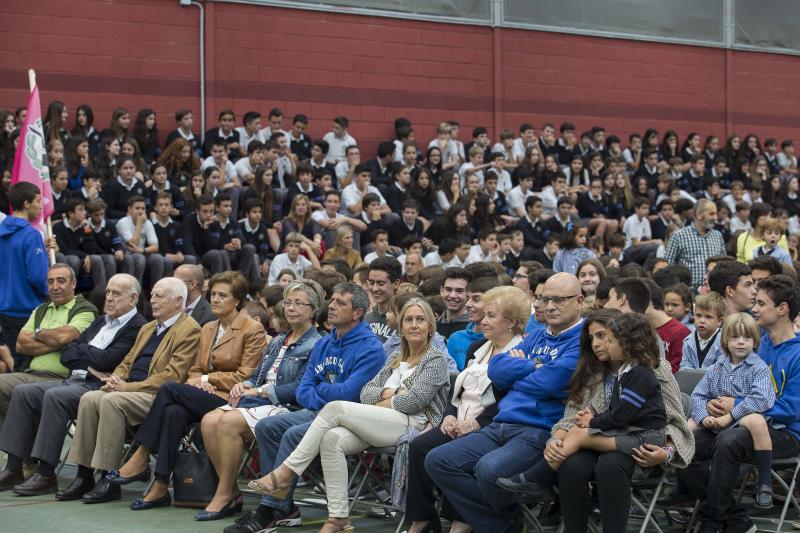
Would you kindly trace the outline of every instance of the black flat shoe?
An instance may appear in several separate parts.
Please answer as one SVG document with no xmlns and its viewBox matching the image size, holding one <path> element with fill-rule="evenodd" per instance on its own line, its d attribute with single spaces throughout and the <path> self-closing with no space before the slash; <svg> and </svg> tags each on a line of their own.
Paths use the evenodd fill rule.
<svg viewBox="0 0 800 533">
<path fill-rule="evenodd" d="M 164 496 L 152 501 L 146 501 L 142 498 L 139 498 L 132 501 L 130 505 L 130 509 L 135 511 L 151 509 L 161 507 L 166 507 L 171 505 L 171 496 L 168 491 Z"/>
<path fill-rule="evenodd" d="M 208 511 L 204 509 L 196 513 L 194 517 L 195 521 L 211 521 L 229 517 L 242 511 L 243 505 L 243 499 L 237 498 L 233 498 L 221 511 Z"/>
<path fill-rule="evenodd" d="M 131 477 L 121 477 L 118 470 L 110 471 L 105 477 L 106 480 L 113 485 L 117 485 L 120 486 L 129 484 L 134 482 L 141 481 L 146 482 L 150 480 L 151 476 L 150 468 L 148 467 L 143 471 Z"/>
<path fill-rule="evenodd" d="M 72 481 L 66 488 L 56 492 L 55 497 L 57 500 L 64 501 L 71 501 L 80 499 L 94 488 L 95 482 L 93 477 L 81 478 L 83 477 L 75 477 Z"/>
<path fill-rule="evenodd" d="M 92 490 L 84 494 L 81 499 L 85 503 L 90 504 L 103 503 L 121 499 L 121 489 L 119 486 L 111 485 L 105 478 L 101 478 Z"/>
</svg>

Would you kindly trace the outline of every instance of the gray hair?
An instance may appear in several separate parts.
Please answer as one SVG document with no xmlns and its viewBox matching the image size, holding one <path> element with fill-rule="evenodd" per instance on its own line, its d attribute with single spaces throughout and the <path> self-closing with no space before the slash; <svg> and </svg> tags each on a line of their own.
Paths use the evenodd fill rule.
<svg viewBox="0 0 800 533">
<path fill-rule="evenodd" d="M 705 211 L 709 205 L 714 203 L 710 200 L 704 198 L 698 200 L 695 204 L 693 210 L 693 218 L 697 218 L 700 214 L 705 212 Z"/>
<path fill-rule="evenodd" d="M 369 307 L 369 298 L 365 290 L 359 285 L 353 282 L 343 282 L 345 283 L 340 283 L 333 287 L 332 292 L 338 292 L 344 294 L 351 294 L 351 301 L 353 310 L 362 309 L 366 315 L 366 313 Z"/>
<path fill-rule="evenodd" d="M 286 299 L 292 292 L 303 292 L 307 296 L 312 307 L 312 317 L 315 317 L 322 307 L 324 303 L 324 292 L 320 284 L 314 280 L 306 279 L 297 279 L 290 282 L 283 291 L 283 298 Z"/>
<path fill-rule="evenodd" d="M 182 304 L 184 308 L 187 305 L 188 289 L 183 281 L 178 278 L 172 277 L 164 277 L 156 283 L 163 285 L 168 291 L 171 296 L 175 298 L 182 297 Z"/>
<path fill-rule="evenodd" d="M 77 279 L 76 273 L 73 268 L 69 265 L 65 263 L 56 263 L 48 268 L 48 273 L 53 270 L 58 269 L 67 269 L 70 273 L 72 281 Z"/>
<path fill-rule="evenodd" d="M 135 293 L 137 296 L 137 303 L 142 293 L 142 289 L 138 279 L 133 276 L 129 274 L 124 273 L 120 273 L 112 276 L 109 280 L 117 278 L 121 280 L 126 284 L 128 288 L 127 295 L 130 296 Z"/>
</svg>

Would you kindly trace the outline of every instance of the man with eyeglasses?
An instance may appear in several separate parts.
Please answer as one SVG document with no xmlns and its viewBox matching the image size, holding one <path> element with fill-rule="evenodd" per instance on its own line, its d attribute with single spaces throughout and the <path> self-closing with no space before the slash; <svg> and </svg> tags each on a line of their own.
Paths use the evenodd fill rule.
<svg viewBox="0 0 800 533">
<path fill-rule="evenodd" d="M 68 379 L 19 385 L 13 390 L 7 416 L 0 432 L 0 448 L 8 454 L 7 466 L 0 474 L 0 491 L 12 488 L 9 484 L 16 479 L 18 484 L 13 485 L 13 492 L 23 496 L 35 496 L 57 491 L 55 468 L 59 462 L 69 422 L 76 418 L 80 399 L 86 392 L 99 389 L 102 384 L 96 373 L 112 372 L 132 347 L 139 330 L 147 322 L 135 309 L 142 289 L 135 277 L 127 274 L 116 274 L 107 282 L 104 314 L 96 319 L 74 340 L 61 351 L 60 362 L 72 372 Z M 64 499 L 77 499 L 94 486 L 93 477 L 74 483 L 63 492 Z M 22 460 L 29 456 L 39 461 L 38 471 L 22 483 Z"/>
<path fill-rule="evenodd" d="M 469 525 L 477 531 L 511 532 L 520 528 L 518 507 L 505 489 L 497 485 L 498 479 L 512 476 L 528 469 L 541 459 L 553 425 L 563 416 L 567 385 L 575 369 L 579 357 L 583 299 L 578 279 L 573 274 L 559 273 L 550 277 L 544 285 L 541 300 L 547 326 L 528 335 L 517 348 L 494 356 L 489 363 L 488 375 L 493 386 L 506 393 L 498 403 L 499 412 L 493 422 L 478 432 L 473 432 L 429 452 L 426 461 L 426 469 L 436 484 Z M 505 479 L 514 490 L 528 486 L 522 479 Z"/>
<path fill-rule="evenodd" d="M 174 276 L 184 282 L 187 287 L 188 292 L 187 301 L 185 312 L 189 315 L 201 326 L 211 321 L 216 319 L 212 312 L 209 302 L 202 296 L 202 289 L 205 281 L 203 267 L 199 265 L 187 265 L 180 265 L 175 271 Z"/>
</svg>

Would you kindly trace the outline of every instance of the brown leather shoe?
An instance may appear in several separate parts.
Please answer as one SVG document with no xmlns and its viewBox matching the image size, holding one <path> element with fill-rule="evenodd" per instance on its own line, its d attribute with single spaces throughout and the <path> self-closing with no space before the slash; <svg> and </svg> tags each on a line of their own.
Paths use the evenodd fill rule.
<svg viewBox="0 0 800 533">
<path fill-rule="evenodd" d="M 4 468 L 0 473 L 0 491 L 4 491 L 12 489 L 16 485 L 23 481 L 23 476 L 21 472 L 13 472 Z"/>
<path fill-rule="evenodd" d="M 56 492 L 58 489 L 56 476 L 44 476 L 38 473 L 34 473 L 33 475 L 23 482 L 16 485 L 11 489 L 13 493 L 23 496 L 37 496 Z"/>
</svg>

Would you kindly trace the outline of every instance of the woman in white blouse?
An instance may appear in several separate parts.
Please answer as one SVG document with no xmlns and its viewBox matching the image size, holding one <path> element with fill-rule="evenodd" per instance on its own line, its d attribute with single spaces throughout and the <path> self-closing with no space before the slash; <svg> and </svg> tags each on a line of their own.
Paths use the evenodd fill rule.
<svg viewBox="0 0 800 533">
<path fill-rule="evenodd" d="M 436 500 L 433 493 L 434 484 L 425 470 L 425 458 L 428 451 L 478 429 L 491 422 L 497 411 L 496 403 L 499 399 L 487 375 L 488 361 L 495 355 L 512 349 L 522 341 L 522 335 L 532 312 L 529 297 L 524 291 L 512 286 L 502 286 L 491 289 L 482 295 L 486 315 L 481 322 L 485 339 L 477 341 L 470 346 L 467 353 L 467 366 L 457 377 L 453 388 L 452 401 L 445 413 L 440 427 L 422 434 L 410 443 L 407 489 L 406 518 L 412 522 L 408 533 L 441 532 L 441 524 L 436 512 Z M 444 499 L 442 507 L 442 514 L 453 521 L 451 532 L 459 533 L 471 530 L 470 526 L 462 521 L 454 508 Z"/>
</svg>

